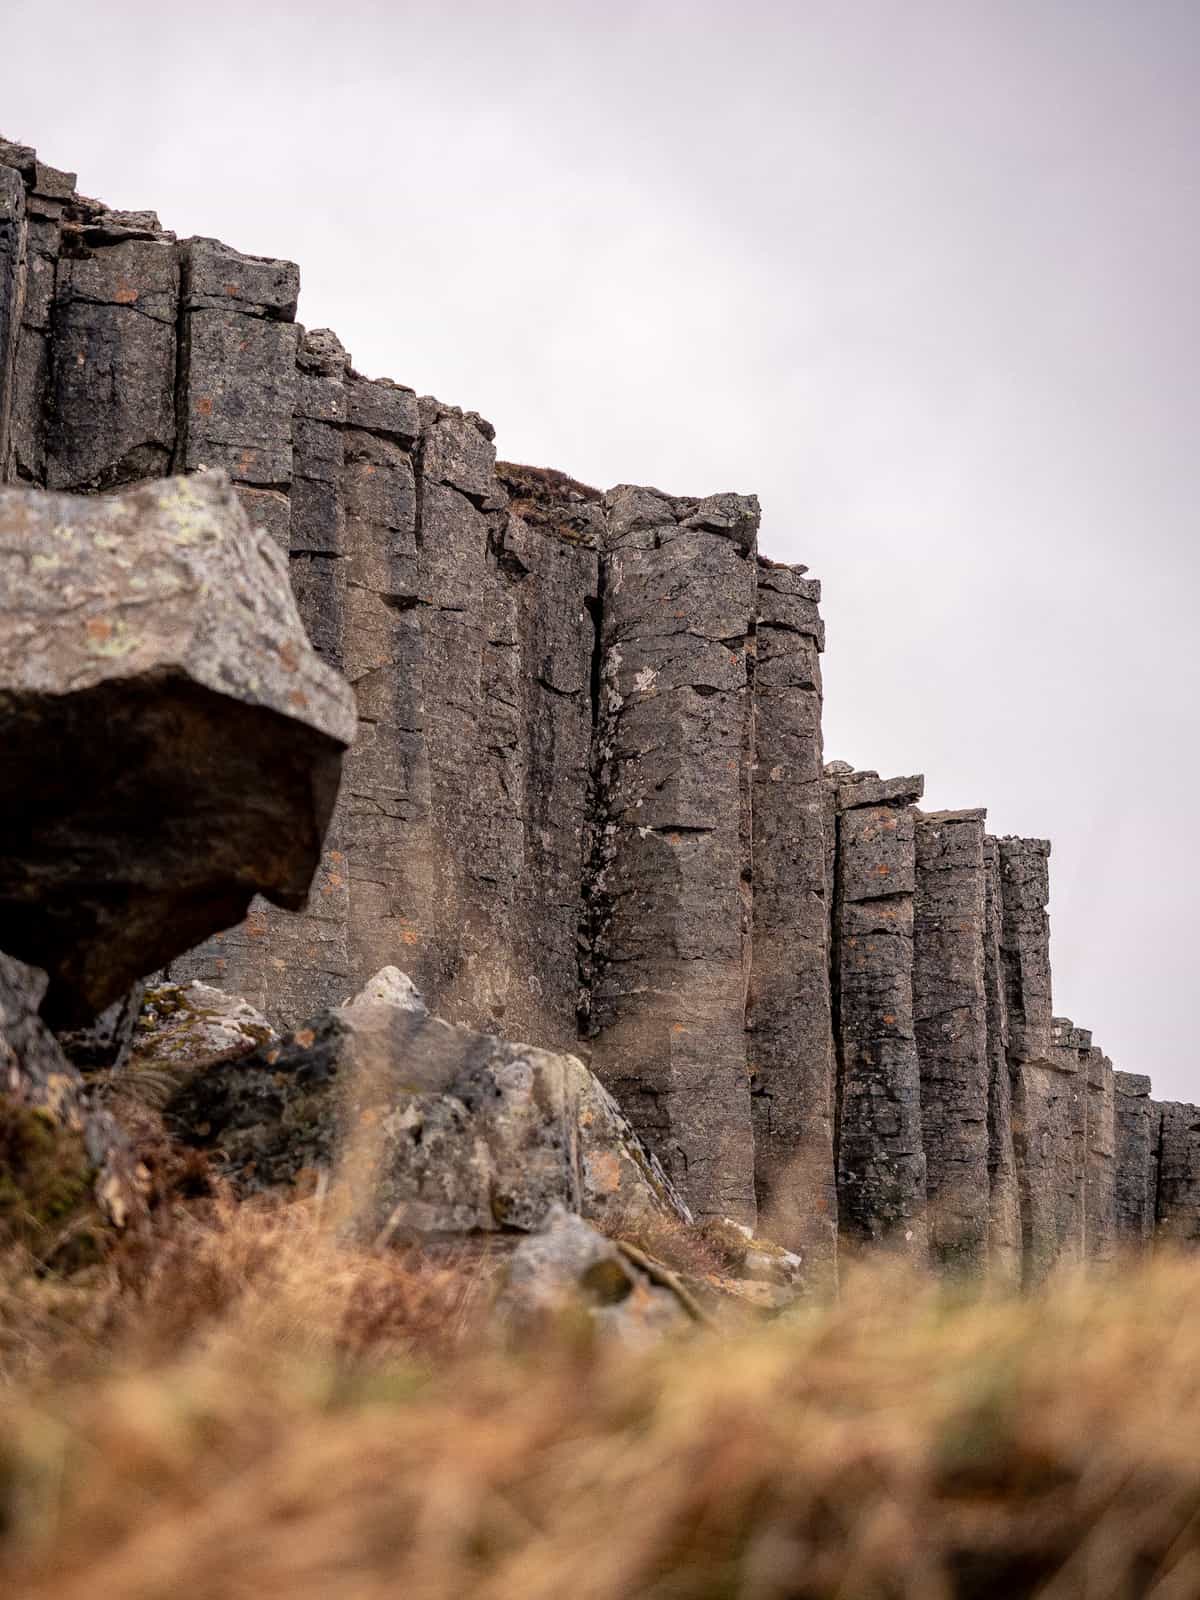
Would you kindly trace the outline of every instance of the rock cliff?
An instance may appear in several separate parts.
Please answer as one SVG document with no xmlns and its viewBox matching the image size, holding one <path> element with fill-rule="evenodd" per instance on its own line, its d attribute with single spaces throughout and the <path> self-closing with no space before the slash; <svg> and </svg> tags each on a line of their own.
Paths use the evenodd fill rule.
<svg viewBox="0 0 1200 1600">
<path fill-rule="evenodd" d="M 874 1241 L 941 1265 L 1034 1280 L 1059 1261 L 1200 1234 L 1200 1109 L 1154 1104 L 1145 1078 L 1117 1073 L 1086 1031 L 1052 1015 L 1046 842 L 988 836 L 983 810 L 922 814 L 920 777 L 883 778 L 823 760 L 818 582 L 759 553 L 757 501 L 734 493 L 687 499 L 625 484 L 602 494 L 558 472 L 497 462 L 492 427 L 475 414 L 358 373 L 334 334 L 297 325 L 298 269 L 164 231 L 153 212 L 112 212 L 24 147 L 0 142 L 0 481 L 86 495 L 173 473 L 223 468 L 250 517 L 285 555 L 298 607 L 316 651 L 354 684 L 359 721 L 313 894 L 299 915 L 256 901 L 245 921 L 170 964 L 171 979 L 199 979 L 243 996 L 281 1028 L 335 1005 L 389 963 L 410 972 L 438 1016 L 481 1032 L 584 1053 L 694 1213 L 751 1223 L 804 1257 L 814 1283 L 835 1281 L 839 1250 Z"/>
</svg>

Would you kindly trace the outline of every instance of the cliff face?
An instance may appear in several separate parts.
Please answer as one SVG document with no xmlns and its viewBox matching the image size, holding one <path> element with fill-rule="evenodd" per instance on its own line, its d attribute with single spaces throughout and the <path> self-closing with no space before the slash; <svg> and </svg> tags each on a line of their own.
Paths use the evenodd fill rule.
<svg viewBox="0 0 1200 1600">
<path fill-rule="evenodd" d="M 386 963 L 410 972 L 440 1016 L 548 1048 L 583 1049 L 696 1213 L 734 1216 L 804 1253 L 815 1282 L 835 1278 L 839 1244 L 876 1241 L 947 1266 L 1037 1278 L 1058 1260 L 1200 1233 L 1200 1188 L 1189 1180 L 1200 1110 L 1154 1105 L 1142 1080 L 1117 1073 L 1085 1032 L 1051 1014 L 1046 843 L 989 837 L 983 811 L 921 814 L 919 777 L 888 780 L 823 761 L 818 583 L 757 553 L 758 502 L 732 493 L 689 500 L 626 485 L 602 494 L 557 472 L 498 463 L 489 423 L 397 384 L 360 376 L 334 335 L 297 326 L 298 269 L 164 231 L 153 212 L 112 213 L 23 147 L 0 143 L 0 480 L 89 494 L 173 471 L 225 468 L 250 515 L 285 551 L 299 608 L 317 651 L 355 685 L 359 722 L 315 891 L 299 916 L 256 904 L 246 921 L 173 964 L 170 975 L 216 982 L 286 1024 L 340 1001 Z"/>
</svg>

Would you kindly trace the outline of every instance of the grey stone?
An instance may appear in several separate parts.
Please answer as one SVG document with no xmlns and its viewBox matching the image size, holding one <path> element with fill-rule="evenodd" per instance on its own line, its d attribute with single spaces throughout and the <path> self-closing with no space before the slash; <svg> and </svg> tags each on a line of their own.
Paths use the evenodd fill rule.
<svg viewBox="0 0 1200 1600">
<path fill-rule="evenodd" d="M 793 569 L 758 559 L 756 592 L 757 618 L 753 689 L 755 742 L 752 773 L 753 839 L 753 928 L 746 1020 L 755 1148 L 755 1177 L 759 1226 L 772 1238 L 802 1253 L 811 1286 L 831 1290 L 837 1283 L 837 1199 L 833 1155 L 834 1055 L 830 1002 L 830 906 L 825 892 L 826 810 L 822 766 L 820 650 L 823 644 L 819 584 Z"/>
<path fill-rule="evenodd" d="M 634 1350 L 652 1346 L 665 1336 L 686 1331 L 694 1318 L 688 1303 L 662 1281 L 656 1282 L 648 1268 L 562 1205 L 553 1206 L 540 1230 L 521 1241 L 509 1260 L 494 1310 L 509 1333 L 519 1338 L 546 1334 L 547 1327 L 570 1316 L 586 1316 L 599 1332 Z"/>
<path fill-rule="evenodd" d="M 1160 1144 L 1156 1217 L 1156 1240 L 1174 1246 L 1194 1245 L 1200 1241 L 1200 1107 L 1188 1103 L 1164 1102 L 1158 1106 L 1160 1121 Z"/>
<path fill-rule="evenodd" d="M 1151 1081 L 1146 1075 L 1118 1072 L 1114 1074 L 1116 1170 L 1115 1195 L 1115 1225 L 1118 1244 L 1126 1249 L 1141 1252 L 1148 1248 L 1154 1236 L 1157 1195 L 1161 1111 L 1151 1097 Z"/>
<path fill-rule="evenodd" d="M 749 761 L 753 740 L 748 660 L 756 604 L 753 548 L 759 508 L 753 498 L 717 497 L 699 504 L 624 485 L 607 497 L 608 546 L 603 559 L 599 717 L 596 732 L 596 785 L 588 900 L 591 965 L 589 1024 L 596 1068 L 698 1213 L 755 1221 L 754 1156 L 744 1025 L 746 967 L 749 955 L 751 828 Z"/>
<path fill-rule="evenodd" d="M 1022 1242 L 1020 1192 L 1013 1138 L 1012 1087 L 1008 1059 L 1008 1023 L 1001 950 L 1003 912 L 998 850 L 995 839 L 985 835 L 983 847 L 985 910 L 983 945 L 987 1033 L 988 1095 L 989 1264 L 992 1275 L 1002 1284 L 1019 1284 L 1022 1272 Z"/>
<path fill-rule="evenodd" d="M 842 1235 L 857 1244 L 882 1244 L 919 1262 L 927 1258 L 926 1162 L 922 1138 L 919 1064 L 913 1016 L 913 894 L 915 886 L 915 835 L 913 811 L 901 800 L 898 804 L 857 805 L 839 809 L 834 951 L 838 1010 L 838 1181 Z M 836 778 L 839 807 L 843 793 L 866 788 Z M 912 792 L 911 784 L 897 789 L 900 797 Z"/>
<path fill-rule="evenodd" d="M 88 1022 L 144 973 L 158 968 L 215 928 L 237 921 L 256 889 L 289 907 L 303 905 L 354 724 L 349 689 L 314 657 L 303 636 L 279 557 L 264 536 L 251 533 L 225 479 L 208 476 L 155 484 L 96 500 L 0 490 L 0 735 L 6 748 L 0 791 L 9 834 L 0 873 L 0 938 L 11 952 L 51 973 L 48 1015 L 63 1025 Z"/>
<path fill-rule="evenodd" d="M 922 1137 L 926 1160 L 930 1250 L 933 1263 L 944 1268 L 981 1274 L 988 1265 L 991 1189 L 989 1178 L 989 1073 L 984 952 L 986 908 L 983 811 L 917 814 L 915 833 L 915 865 L 913 1000 L 920 1083 Z"/>
<path fill-rule="evenodd" d="M 195 1074 L 173 1099 L 168 1112 L 185 1139 L 214 1149 L 234 1184 L 244 1192 L 307 1181 L 320 1171 L 340 1170 L 350 1192 L 352 1224 L 367 1235 L 523 1231 L 539 1227 L 555 1201 L 596 1221 L 666 1214 L 687 1220 L 688 1210 L 607 1092 L 578 1059 L 456 1028 L 415 1007 L 364 995 L 251 1054 Z"/>
<path fill-rule="evenodd" d="M 42 1113 L 54 1124 L 82 1135 L 85 1154 L 95 1172 L 95 1198 L 111 1223 L 122 1228 L 137 1218 L 143 1208 L 144 1176 L 124 1134 L 109 1113 L 90 1104 L 82 1074 L 68 1060 L 38 1013 L 47 989 L 46 974 L 0 953 L 0 1095 Z"/>
</svg>

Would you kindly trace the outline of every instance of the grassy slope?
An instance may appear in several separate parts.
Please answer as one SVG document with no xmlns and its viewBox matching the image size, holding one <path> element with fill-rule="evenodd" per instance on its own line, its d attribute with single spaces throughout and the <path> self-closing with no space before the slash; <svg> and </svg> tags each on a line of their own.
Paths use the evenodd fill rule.
<svg viewBox="0 0 1200 1600">
<path fill-rule="evenodd" d="M 33 1279 L 15 1250 L 0 1281 L 0 1592 L 33 1600 L 226 1600 L 281 1596 L 304 1600 L 560 1600 L 780 1600 L 784 1597 L 1088 1596 L 1088 1600 L 1196 1600 L 1200 1580 L 1200 1266 L 1167 1259 L 1108 1283 L 1066 1278 L 1032 1299 L 975 1300 L 877 1270 L 851 1281 L 839 1305 L 753 1328 L 705 1334 L 640 1355 L 594 1345 L 583 1326 L 564 1327 L 535 1350 L 505 1351 L 483 1332 L 487 1263 L 332 1251 L 314 1204 L 262 1212 L 211 1201 L 178 1208 L 154 1238 L 69 1283 Z"/>
</svg>

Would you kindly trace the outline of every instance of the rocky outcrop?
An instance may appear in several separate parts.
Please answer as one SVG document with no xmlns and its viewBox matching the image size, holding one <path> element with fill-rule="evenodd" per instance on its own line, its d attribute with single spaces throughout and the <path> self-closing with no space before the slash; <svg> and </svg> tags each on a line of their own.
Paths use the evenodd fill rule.
<svg viewBox="0 0 1200 1600">
<path fill-rule="evenodd" d="M 50 1127 L 80 1136 L 87 1175 L 93 1186 L 96 1201 L 110 1222 L 124 1228 L 141 1210 L 144 1177 L 122 1131 L 109 1113 L 90 1104 L 81 1074 L 68 1060 L 38 1014 L 47 988 L 46 975 L 0 953 L 0 1108 L 6 1115 L 13 1106 L 35 1113 Z M 19 1182 L 20 1174 L 0 1173 L 0 1178 Z"/>
<path fill-rule="evenodd" d="M 0 143 L 0 481 L 88 494 L 170 474 L 220 468 L 258 534 L 238 533 L 239 548 L 278 552 L 315 654 L 353 683 L 357 730 L 329 826 L 263 827 L 318 870 L 302 910 L 301 872 L 265 873 L 235 829 L 237 870 L 216 850 L 184 852 L 190 909 L 172 922 L 184 943 L 233 922 L 169 963 L 173 983 L 198 980 L 239 996 L 288 1037 L 249 1052 L 238 1109 L 212 1107 L 234 1169 L 295 1179 L 311 1154 L 326 1160 L 348 1070 L 367 1038 L 366 1011 L 340 1003 L 384 966 L 408 970 L 442 1024 L 393 1003 L 376 1045 L 388 1060 L 419 1036 L 442 1064 L 416 1093 L 428 1148 L 391 1191 L 397 1216 L 478 1219 L 519 1210 L 511 1171 L 529 1154 L 516 1133 L 465 1164 L 460 1152 L 478 1113 L 456 1093 L 462 1038 L 486 1038 L 487 1073 L 513 1129 L 533 1127 L 512 1097 L 519 1058 L 556 1107 L 603 1082 L 595 1118 L 617 1148 L 649 1150 L 656 1184 L 679 1191 L 698 1217 L 731 1217 L 800 1254 L 809 1286 L 833 1286 L 841 1245 L 877 1242 L 946 1268 L 1035 1280 L 1065 1261 L 1200 1232 L 1189 1108 L 1158 1108 L 1075 1026 L 1052 1016 L 1046 841 L 989 837 L 983 811 L 919 814 L 921 781 L 822 765 L 819 584 L 758 552 L 758 502 L 734 493 L 683 498 L 625 484 L 605 494 L 554 470 L 497 462 L 493 428 L 478 415 L 357 372 L 334 334 L 297 325 L 298 270 L 203 239 L 177 241 L 150 212 L 113 213 L 23 147 Z M 89 1014 L 167 956 L 114 908 L 98 907 L 55 986 Z M 247 696 L 234 682 L 220 704 L 220 790 L 253 762 L 281 767 L 277 749 L 240 722 Z M 533 1212 L 587 1183 L 578 1167 L 531 1135 Z M 294 735 L 345 741 L 351 730 L 266 699 Z M 25 953 L 50 962 L 49 912 L 30 916 Z M 494 1039 L 531 1040 L 558 1063 L 581 1051 L 593 1070 L 529 1065 L 536 1051 Z M 117 674 L 118 637 L 102 634 L 86 654 Z M 429 1153 L 440 1140 L 458 1165 L 445 1193 Z M 103 759 L 78 724 L 72 771 Z M 191 881 L 203 856 L 235 898 Z M 33 585 L 27 541 L 11 559 Z M 138 856 L 119 844 L 114 883 Z M 131 774 L 130 744 L 111 754 Z"/>
<path fill-rule="evenodd" d="M 399 974 L 380 974 L 353 1002 L 317 1016 L 273 1045 L 203 1067 L 187 1079 L 168 1104 L 168 1117 L 184 1139 L 211 1151 L 240 1192 L 311 1185 L 323 1174 L 341 1178 L 343 1199 L 352 1225 L 372 1237 L 536 1230 L 555 1203 L 593 1220 L 629 1220 L 657 1212 L 688 1220 L 688 1209 L 607 1091 L 578 1059 L 487 1036 L 430 1017 L 414 986 Z"/>
<path fill-rule="evenodd" d="M 246 521 L 223 475 L 206 475 L 151 484 L 96 500 L 6 488 L 0 491 L 0 803 L 7 837 L 0 865 L 0 947 L 50 974 L 46 1016 L 65 1023 L 88 1022 L 143 976 L 242 915 L 256 890 L 293 909 L 303 906 L 337 789 L 341 755 L 355 727 L 347 688 L 308 648 L 277 553 Z"/>
</svg>

